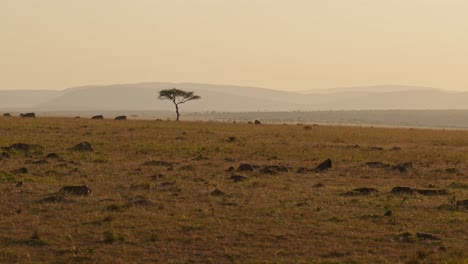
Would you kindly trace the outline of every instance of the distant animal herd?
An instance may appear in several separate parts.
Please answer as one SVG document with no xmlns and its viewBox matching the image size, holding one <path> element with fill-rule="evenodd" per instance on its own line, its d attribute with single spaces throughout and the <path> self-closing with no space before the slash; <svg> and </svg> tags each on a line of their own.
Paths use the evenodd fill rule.
<svg viewBox="0 0 468 264">
<path fill-rule="evenodd" d="M 21 113 L 20 112 L 19 117 L 26 118 L 36 118 L 36 114 L 33 112 L 29 112 L 31 113 Z M 127 120 L 127 116 L 126 115 L 122 115 L 114 118 L 114 120 L 121 121 Z M 91 119 L 96 120 L 103 120 L 105 119 L 103 115 L 94 115 L 96 116 L 92 116 Z M 252 124 L 259 125 L 263 124 L 258 120 L 256 120 L 253 122 L 250 121 L 247 123 Z M 4 113 L 3 116 L 6 117 L 12 117 L 13 115 L 9 113 Z M 77 119 L 81 118 L 80 116 L 76 116 L 75 119 Z M 156 121 L 164 121 L 161 119 L 156 119 Z M 233 123 L 236 123 L 236 121 L 233 121 Z"/>
<path fill-rule="evenodd" d="M 19 116 L 23 118 L 36 118 L 36 114 L 32 112 L 30 113 L 20 113 Z M 91 117 L 91 119 L 98 120 L 103 120 L 104 118 L 104 116 L 102 115 L 98 115 Z M 127 116 L 123 115 L 113 118 L 115 119 L 113 120 L 127 120 Z M 12 114 L 8 113 L 4 113 L 3 116 L 6 117 L 12 117 Z M 81 118 L 78 116 L 74 117 L 77 118 Z"/>
</svg>

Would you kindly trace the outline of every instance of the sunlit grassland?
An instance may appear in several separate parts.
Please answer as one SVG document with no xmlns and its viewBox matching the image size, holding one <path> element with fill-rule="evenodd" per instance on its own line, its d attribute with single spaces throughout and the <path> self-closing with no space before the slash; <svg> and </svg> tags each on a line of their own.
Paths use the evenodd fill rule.
<svg viewBox="0 0 468 264">
<path fill-rule="evenodd" d="M 0 262 L 63 263 L 185 263 L 189 262 L 220 263 L 466 263 L 468 242 L 468 210 L 454 206 L 455 202 L 468 199 L 468 188 L 454 188 L 452 183 L 468 184 L 468 131 L 296 125 L 258 125 L 200 122 L 125 121 L 51 118 L 24 119 L 16 118 L 0 118 L 0 146 L 6 147 L 16 143 L 38 144 L 44 147 L 43 152 L 27 153 L 9 151 L 11 157 L 0 160 L 0 252 Z M 43 199 L 56 194 L 63 185 L 87 185 L 94 193 L 85 197 L 66 195 L 62 200 L 51 202 Z M 449 190 L 449 195 L 427 196 L 418 194 L 398 195 L 389 192 L 396 186 Z M 262 166 L 274 165 L 287 167 L 288 171 L 271 174 L 264 173 L 259 169 L 249 172 L 236 172 L 241 163 Z M 392 165 L 411 162 L 413 168 L 403 172 L 365 166 L 373 160 Z M 329 157 L 333 163 L 333 169 L 322 173 L 308 172 L 296 173 L 301 166 L 312 169 Z M 376 188 L 379 192 L 373 195 L 342 195 L 359 187 Z M 91 142 L 95 152 L 74 152 L 71 147 L 83 141 Z M 33 164 L 52 151 L 64 160 L 49 160 L 44 164 Z M 416 232 L 432 234 L 441 240 L 420 239 L 415 237 Z M 400 241 L 395 237 L 404 232 L 412 233 L 411 241 Z M 142 165 L 149 161 L 163 161 L 173 164 L 169 166 Z M 244 181 L 235 182 L 229 178 L 234 175 L 247 177 Z M 11 172 L 23 167 L 29 172 L 21 174 Z M 391 216 L 383 216 L 389 210 L 393 211 Z M 222 192 L 216 196 L 216 188 Z M 234 171 L 226 171 L 232 166 Z"/>
</svg>

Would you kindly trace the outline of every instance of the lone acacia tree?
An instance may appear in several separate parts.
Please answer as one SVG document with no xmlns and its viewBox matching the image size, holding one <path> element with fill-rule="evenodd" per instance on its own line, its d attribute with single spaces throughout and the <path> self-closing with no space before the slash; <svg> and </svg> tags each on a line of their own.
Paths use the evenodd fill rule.
<svg viewBox="0 0 468 264">
<path fill-rule="evenodd" d="M 180 114 L 179 111 L 179 105 L 192 100 L 201 99 L 201 97 L 197 95 L 195 95 L 193 91 L 189 92 L 174 88 L 172 89 L 168 89 L 162 90 L 159 92 L 159 96 L 158 98 L 162 100 L 170 100 L 174 103 L 176 111 L 176 121 L 179 121 Z"/>
</svg>

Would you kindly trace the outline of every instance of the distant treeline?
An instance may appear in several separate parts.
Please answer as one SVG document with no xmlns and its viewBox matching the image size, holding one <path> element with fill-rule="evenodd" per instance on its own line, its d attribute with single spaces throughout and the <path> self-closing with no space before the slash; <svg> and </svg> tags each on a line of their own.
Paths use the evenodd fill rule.
<svg viewBox="0 0 468 264">
<path fill-rule="evenodd" d="M 357 111 L 316 111 L 270 112 L 249 112 L 227 113 L 209 112 L 211 113 L 192 113 L 189 115 L 195 118 L 214 120 L 212 121 L 231 121 L 246 122 L 254 119 L 258 119 L 266 123 L 325 123 L 338 124 L 371 125 L 394 126 L 424 127 L 445 128 L 468 128 L 468 110 L 359 110 Z"/>
</svg>

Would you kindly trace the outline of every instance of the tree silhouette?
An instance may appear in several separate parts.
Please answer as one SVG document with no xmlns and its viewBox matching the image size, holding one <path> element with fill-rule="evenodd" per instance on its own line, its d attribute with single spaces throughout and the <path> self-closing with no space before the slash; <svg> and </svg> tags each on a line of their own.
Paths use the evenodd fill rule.
<svg viewBox="0 0 468 264">
<path fill-rule="evenodd" d="M 172 89 L 168 89 L 162 90 L 159 92 L 159 96 L 158 98 L 162 100 L 170 100 L 174 103 L 176 111 L 176 121 L 179 121 L 180 114 L 179 111 L 179 105 L 192 100 L 201 99 L 201 97 L 197 95 L 195 95 L 193 91 L 189 92 L 174 88 Z"/>
</svg>

